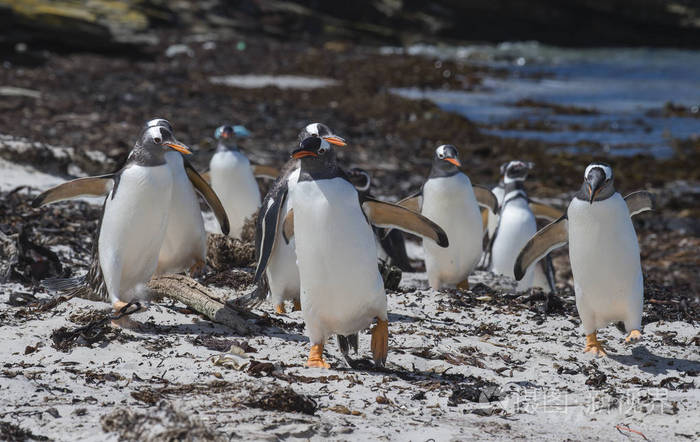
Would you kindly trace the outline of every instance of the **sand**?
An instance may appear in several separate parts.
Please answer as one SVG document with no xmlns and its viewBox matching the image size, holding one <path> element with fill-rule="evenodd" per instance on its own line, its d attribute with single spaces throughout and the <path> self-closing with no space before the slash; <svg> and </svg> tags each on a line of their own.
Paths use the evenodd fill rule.
<svg viewBox="0 0 700 442">
<path fill-rule="evenodd" d="M 628 347 L 614 326 L 600 333 L 611 351 L 610 357 L 598 359 L 582 353 L 584 341 L 577 318 L 567 315 L 542 316 L 514 303 L 503 306 L 486 295 L 466 297 L 458 293 L 441 293 L 426 289 L 426 276 L 421 273 L 405 276 L 400 293 L 389 293 L 390 351 L 386 369 L 377 371 L 367 359 L 355 370 L 347 366 L 333 342 L 326 347 L 331 370 L 303 368 L 309 345 L 301 330 L 303 323 L 299 312 L 278 316 L 280 327 L 267 327 L 261 336 L 233 336 L 232 331 L 191 314 L 183 314 L 165 301 L 133 317 L 146 325 L 143 331 L 121 331 L 92 345 L 84 343 L 63 353 L 52 346 L 51 332 L 61 327 L 77 328 L 76 316 L 108 308 L 103 304 L 75 298 L 47 313 L 16 317 L 21 308 L 8 306 L 11 293 L 26 290 L 15 284 L 1 286 L 0 302 L 5 312 L 0 329 L 0 354 L 2 359 L 0 420 L 54 440 L 112 440 L 150 437 L 183 425 L 181 414 L 194 420 L 190 427 L 226 438 L 264 439 L 423 440 L 544 438 L 549 439 L 641 439 L 638 434 L 621 435 L 615 427 L 623 424 L 653 440 L 699 437 L 698 412 L 700 392 L 695 385 L 700 365 L 697 343 L 698 327 L 684 322 L 653 323 L 645 327 L 643 342 Z M 318 404 L 314 415 L 255 408 L 245 403 L 271 396 L 288 387 Z M 212 336 L 219 347 L 229 347 L 226 338 L 249 352 L 235 360 L 272 364 L 263 371 L 230 369 L 214 363 L 225 352 L 209 349 L 201 344 Z M 132 413 L 126 424 L 114 426 L 108 416 L 116 411 Z M 360 357 L 369 358 L 369 334 L 360 335 Z M 470 282 L 486 281 L 499 288 L 499 282 L 486 273 L 476 273 Z M 139 416 L 162 416 L 140 427 L 135 422 Z M 677 346 L 663 342 L 668 335 L 681 344 L 695 339 L 695 345 Z M 271 313 L 271 305 L 265 304 L 259 314 Z M 469 299 L 474 305 L 460 305 L 460 299 Z"/>
<path fill-rule="evenodd" d="M 333 341 L 325 348 L 331 370 L 304 368 L 309 346 L 300 312 L 275 316 L 271 304 L 263 304 L 250 321 L 263 327 L 261 333 L 244 337 L 167 301 L 150 304 L 148 311 L 132 316 L 144 326 L 139 330 L 118 330 L 106 325 L 86 332 L 72 347 L 59 339 L 61 326 L 73 330 L 106 315 L 108 305 L 75 298 L 45 312 L 37 312 L 32 303 L 51 299 L 53 295 L 15 283 L 0 284 L 0 439 L 9 437 L 60 440 L 162 440 L 184 435 L 194 440 L 264 439 L 363 440 L 463 440 L 562 439 L 639 440 L 697 440 L 700 436 L 698 374 L 700 370 L 700 329 L 696 323 L 659 321 L 646 324 L 642 342 L 625 346 L 622 334 L 612 326 L 599 333 L 611 352 L 606 359 L 582 353 L 584 340 L 570 291 L 563 290 L 561 301 L 546 318 L 541 312 L 541 301 L 513 293 L 513 282 L 480 271 L 471 276 L 472 292 L 430 291 L 425 273 L 405 274 L 398 291 L 388 293 L 390 329 L 389 356 L 386 369 L 375 369 L 369 359 L 369 332 L 361 333 L 357 367 L 349 368 Z M 57 178 L 4 161 L 3 168 L 11 172 L 13 185 L 30 184 L 41 189 L 54 184 Z M 55 244 L 51 247 L 68 263 L 73 258 L 71 248 Z M 212 288 L 231 299 L 252 288 L 236 291 L 230 288 Z M 420 258 L 422 247 L 412 241 L 407 249 L 413 258 Z M 10 190 L 9 183 L 0 180 L 0 190 Z"/>
</svg>

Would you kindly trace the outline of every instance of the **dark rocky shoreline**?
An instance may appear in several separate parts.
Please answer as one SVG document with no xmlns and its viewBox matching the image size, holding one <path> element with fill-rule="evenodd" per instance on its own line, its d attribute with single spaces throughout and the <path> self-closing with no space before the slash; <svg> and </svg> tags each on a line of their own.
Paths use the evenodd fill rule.
<svg viewBox="0 0 700 442">
<path fill-rule="evenodd" d="M 333 1 L 261 0 L 167 2 L 163 0 L 60 2 L 44 0 L 29 2 L 2 0 L 0 4 L 0 28 L 8 33 L 0 39 L 0 48 L 10 49 L 18 43 L 61 50 L 85 50 L 124 54 L 137 52 L 160 39 L 158 30 L 176 28 L 183 34 L 223 33 L 229 36 L 251 35 L 285 41 L 292 37 L 296 42 L 353 41 L 365 44 L 385 44 L 400 45 L 421 42 L 462 43 L 516 41 L 539 41 L 547 44 L 578 47 L 609 46 L 640 46 L 697 48 L 700 44 L 700 6 L 691 0 L 678 0 L 672 3 L 662 0 L 618 0 L 601 3 L 595 0 L 541 0 L 526 2 L 515 0 L 490 1 L 484 0 L 457 1 L 440 0 L 427 3 L 418 1 L 363 0 L 352 2 Z"/>
</svg>

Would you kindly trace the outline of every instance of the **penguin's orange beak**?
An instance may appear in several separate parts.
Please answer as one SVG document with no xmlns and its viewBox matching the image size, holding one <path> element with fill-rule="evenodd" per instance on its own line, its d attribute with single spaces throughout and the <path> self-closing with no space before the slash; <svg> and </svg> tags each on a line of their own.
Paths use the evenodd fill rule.
<svg viewBox="0 0 700 442">
<path fill-rule="evenodd" d="M 191 155 L 192 153 L 185 145 L 178 142 L 165 142 L 163 144 L 185 155 Z"/>
<path fill-rule="evenodd" d="M 332 144 L 339 146 L 346 146 L 346 143 L 344 139 L 340 137 L 333 135 L 331 136 L 324 136 L 323 139 Z"/>
<path fill-rule="evenodd" d="M 458 159 L 454 158 L 444 158 L 444 160 L 456 166 L 457 167 L 461 167 L 461 163 Z"/>
<path fill-rule="evenodd" d="M 300 150 L 293 153 L 292 156 L 293 159 L 300 159 L 302 158 L 311 156 L 315 157 L 319 156 L 317 154 L 311 151 L 305 150 Z"/>
</svg>

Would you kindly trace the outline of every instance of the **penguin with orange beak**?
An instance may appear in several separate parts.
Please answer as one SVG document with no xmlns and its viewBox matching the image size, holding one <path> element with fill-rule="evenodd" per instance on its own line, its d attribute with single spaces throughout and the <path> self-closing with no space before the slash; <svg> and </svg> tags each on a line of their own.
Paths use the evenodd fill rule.
<svg viewBox="0 0 700 442">
<path fill-rule="evenodd" d="M 460 170 L 462 164 L 456 147 L 452 145 L 442 145 L 436 148 L 430 173 L 420 192 L 399 202 L 399 205 L 419 212 L 442 227 L 450 238 L 450 245 L 446 248 L 437 247 L 433 242 L 424 242 L 426 270 L 430 287 L 436 290 L 446 287 L 468 289 L 468 277 L 479 261 L 482 251 L 483 222 L 479 207 L 485 207 L 497 214 L 498 202 L 494 194 L 487 188 L 473 185 L 467 175 Z"/>
<path fill-rule="evenodd" d="M 252 308 L 263 302 L 267 296 L 269 287 L 270 299 L 277 314 L 286 314 L 285 301 L 293 301 L 293 311 L 301 311 L 299 272 L 294 239 L 284 240 L 280 223 L 293 209 L 288 195 L 297 183 L 300 169 L 300 159 L 291 158 L 285 165 L 263 200 L 256 222 L 256 254 L 258 263 L 254 281 L 259 284 L 256 290 L 238 299 L 237 303 L 247 308 Z M 318 138 L 331 145 L 341 147 L 346 145 L 345 140 L 333 132 L 327 125 L 320 123 L 310 123 L 301 130 L 298 136 L 299 141 L 309 138 Z"/>
<path fill-rule="evenodd" d="M 299 270 L 302 314 L 312 346 L 306 365 L 310 367 L 329 368 L 323 354 L 325 341 L 334 334 L 353 339 L 357 332 L 367 327 L 376 319 L 377 323 L 372 332 L 371 347 L 375 363 L 381 366 L 386 362 L 388 347 L 388 327 L 387 302 L 382 279 L 377 267 L 377 251 L 372 226 L 401 229 L 428 239 L 445 248 L 449 243 L 444 231 L 437 225 L 419 214 L 399 206 L 360 195 L 343 170 L 337 163 L 330 139 L 312 136 L 302 140 L 298 148 L 292 152 L 292 158 L 300 161 L 298 181 L 290 192 L 291 209 L 282 223 L 284 236 L 288 241 L 293 235 L 296 239 L 296 253 Z M 340 341 L 341 349 L 345 354 L 348 342 Z"/>
<path fill-rule="evenodd" d="M 168 224 L 173 184 L 172 165 L 166 159 L 166 153 L 174 150 L 185 155 L 192 154 L 188 148 L 176 140 L 170 130 L 163 126 L 154 126 L 145 130 L 129 155 L 123 168 L 111 176 L 105 186 L 109 189 L 104 205 L 89 271 L 86 275 L 77 278 L 46 280 L 45 286 L 90 299 L 110 300 L 115 310 L 119 311 L 129 303 L 143 300 L 147 294 L 145 285 L 155 273 L 161 248 Z M 121 319 L 128 324 L 128 318 Z"/>
</svg>

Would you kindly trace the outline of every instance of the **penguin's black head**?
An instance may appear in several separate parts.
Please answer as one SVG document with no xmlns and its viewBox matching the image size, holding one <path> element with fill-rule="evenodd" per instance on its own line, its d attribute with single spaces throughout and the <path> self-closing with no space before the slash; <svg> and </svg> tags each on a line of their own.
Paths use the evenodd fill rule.
<svg viewBox="0 0 700 442">
<path fill-rule="evenodd" d="M 335 171 L 336 167 L 336 157 L 335 152 L 330 144 L 325 139 L 313 136 L 303 139 L 298 148 L 291 153 L 292 158 L 300 160 L 302 170 L 310 173 L 315 176 L 325 175 L 329 172 Z"/>
<path fill-rule="evenodd" d="M 137 148 L 143 149 L 152 153 L 161 152 L 165 152 L 171 149 L 175 150 L 183 154 L 188 155 L 192 153 L 188 147 L 176 140 L 172 133 L 173 132 L 164 126 L 154 126 L 146 129 L 142 134 L 140 139 L 137 144 Z"/>
<path fill-rule="evenodd" d="M 304 127 L 300 133 L 298 137 L 300 142 L 310 137 L 316 137 L 325 139 L 328 143 L 340 146 L 345 146 L 346 144 L 345 140 L 338 136 L 333 134 L 329 127 L 321 123 L 311 123 Z"/>
<path fill-rule="evenodd" d="M 449 176 L 459 172 L 459 167 L 461 167 L 461 163 L 459 159 L 459 155 L 456 147 L 452 145 L 442 145 L 437 147 L 435 151 L 431 173 L 431 177 Z"/>
<path fill-rule="evenodd" d="M 366 192 L 370 189 L 371 179 L 369 173 L 363 169 L 359 168 L 353 168 L 346 171 L 348 176 L 348 177 L 352 183 L 359 192 Z"/>
<path fill-rule="evenodd" d="M 163 127 L 170 131 L 172 133 L 174 132 L 171 124 L 168 120 L 161 118 L 154 118 L 146 123 L 143 128 L 143 132 L 150 128 L 155 127 Z"/>
<path fill-rule="evenodd" d="M 246 137 L 250 136 L 250 132 L 243 125 L 222 125 L 215 130 L 214 136 L 218 141 L 218 146 L 217 150 L 237 150 L 236 138 L 241 137 Z"/>
<path fill-rule="evenodd" d="M 515 160 L 505 163 L 501 167 L 501 172 L 505 183 L 516 181 L 524 181 L 527 177 L 530 170 L 534 167 L 534 163 Z"/>
<path fill-rule="evenodd" d="M 611 196 L 615 191 L 613 181 L 614 180 L 612 168 L 606 163 L 591 163 L 586 169 L 584 175 L 584 182 L 578 196 L 587 199 L 591 204 L 596 200 L 602 200 Z"/>
</svg>

